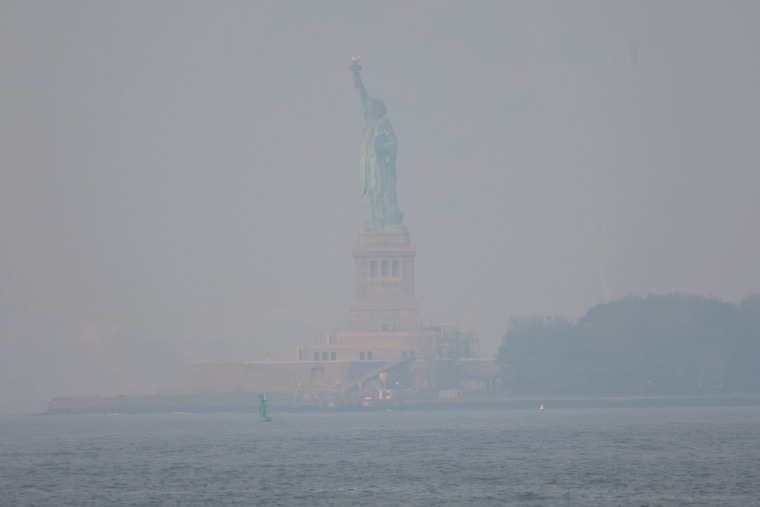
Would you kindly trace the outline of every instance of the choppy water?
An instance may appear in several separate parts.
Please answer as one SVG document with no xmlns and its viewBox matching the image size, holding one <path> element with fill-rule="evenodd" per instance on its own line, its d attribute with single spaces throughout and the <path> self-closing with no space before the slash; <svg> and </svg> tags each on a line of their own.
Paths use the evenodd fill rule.
<svg viewBox="0 0 760 507">
<path fill-rule="evenodd" d="M 737 506 L 760 505 L 760 407 L 553 410 L 545 410 L 296 414 L 275 414 L 273 423 L 256 423 L 254 414 L 205 414 L 0 417 L 0 505 L 170 505 L 397 506 L 404 505 L 657 506 Z"/>
</svg>

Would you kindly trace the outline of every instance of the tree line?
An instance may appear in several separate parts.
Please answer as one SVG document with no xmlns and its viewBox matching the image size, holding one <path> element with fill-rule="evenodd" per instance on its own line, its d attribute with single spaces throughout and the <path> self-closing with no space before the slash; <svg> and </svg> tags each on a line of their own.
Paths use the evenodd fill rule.
<svg viewBox="0 0 760 507">
<path fill-rule="evenodd" d="M 516 394 L 641 395 L 682 395 L 708 393 L 760 393 L 760 294 L 748 297 L 736 304 L 707 297 L 677 294 L 630 296 L 593 307 L 577 323 L 563 317 L 530 316 L 513 319 L 502 341 L 496 360 L 502 369 L 506 389 Z"/>
</svg>

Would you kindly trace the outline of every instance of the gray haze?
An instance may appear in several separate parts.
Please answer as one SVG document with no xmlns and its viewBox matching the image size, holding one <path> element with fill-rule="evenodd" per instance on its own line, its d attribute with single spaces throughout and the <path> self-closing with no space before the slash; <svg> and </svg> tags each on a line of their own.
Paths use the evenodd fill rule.
<svg viewBox="0 0 760 507">
<path fill-rule="evenodd" d="M 591 306 L 631 293 L 683 291 L 735 301 L 760 289 L 759 178 L 760 49 L 759 2 L 356 2 L 0 2 L 0 410 L 39 410 L 50 396 L 149 393 L 182 385 L 186 362 L 294 359 L 295 350 L 342 328 L 353 295 L 353 245 L 359 228 L 358 146 L 365 119 L 348 67 L 350 56 L 361 55 L 368 93 L 384 99 L 398 139 L 398 200 L 416 248 L 416 283 L 425 323 L 453 322 L 477 334 L 484 354 L 494 353 L 511 317 L 527 314 L 563 314 L 576 319 Z"/>
</svg>

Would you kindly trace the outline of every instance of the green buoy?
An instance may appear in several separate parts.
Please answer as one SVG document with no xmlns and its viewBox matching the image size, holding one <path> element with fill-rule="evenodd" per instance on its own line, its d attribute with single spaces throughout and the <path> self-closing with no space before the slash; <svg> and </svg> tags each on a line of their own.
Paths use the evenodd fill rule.
<svg viewBox="0 0 760 507">
<path fill-rule="evenodd" d="M 258 422 L 271 422 L 271 418 L 268 414 L 268 406 L 266 394 L 259 394 L 258 397 L 259 401 L 258 406 L 258 416 L 256 420 Z"/>
</svg>

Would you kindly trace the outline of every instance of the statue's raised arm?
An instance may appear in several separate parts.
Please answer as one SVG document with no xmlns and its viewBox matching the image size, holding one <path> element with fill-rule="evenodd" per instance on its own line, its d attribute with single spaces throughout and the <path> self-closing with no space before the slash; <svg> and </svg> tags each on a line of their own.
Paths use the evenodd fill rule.
<svg viewBox="0 0 760 507">
<path fill-rule="evenodd" d="M 361 67 L 359 63 L 360 57 L 355 55 L 351 60 L 351 64 L 350 69 L 352 71 L 353 77 L 354 87 L 359 90 L 361 100 L 364 104 L 369 98 L 368 94 L 365 88 L 361 79 L 360 73 Z"/>
<path fill-rule="evenodd" d="M 365 118 L 370 119 L 381 119 L 384 115 L 386 111 L 383 99 L 374 98 L 369 96 L 363 84 L 360 74 L 361 67 L 359 64 L 360 57 L 356 56 L 351 59 L 350 71 L 351 69 L 353 75 L 354 87 L 359 90 L 360 97 L 362 101 L 365 111 Z"/>
</svg>

